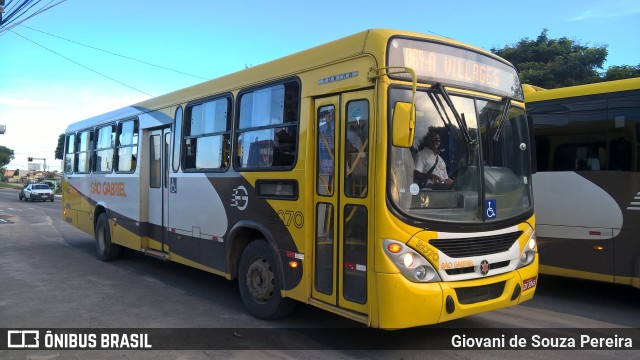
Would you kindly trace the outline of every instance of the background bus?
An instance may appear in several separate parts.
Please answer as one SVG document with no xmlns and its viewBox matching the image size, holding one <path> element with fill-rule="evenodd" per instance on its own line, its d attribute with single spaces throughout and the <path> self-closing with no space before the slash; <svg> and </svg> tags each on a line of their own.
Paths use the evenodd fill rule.
<svg viewBox="0 0 640 360">
<path fill-rule="evenodd" d="M 537 172 L 534 176 L 534 191 L 541 264 L 540 270 L 544 273 L 630 285 L 640 288 L 640 78 L 546 90 L 524 87 L 528 115 L 533 118 L 537 151 Z"/>
<path fill-rule="evenodd" d="M 531 192 L 530 143 L 520 82 L 513 66 L 489 53 L 449 39 L 389 30 L 370 30 L 274 61 L 70 125 L 67 130 L 63 200 L 63 219 L 95 237 L 99 258 L 114 261 L 124 247 L 238 280 L 245 307 L 255 316 L 271 319 L 287 314 L 295 299 L 375 327 L 398 328 L 431 324 L 517 304 L 533 297 L 537 279 L 537 260 Z M 439 155 L 457 184 L 447 189 L 414 179 L 414 155 L 429 129 L 438 131 L 446 147 Z"/>
</svg>

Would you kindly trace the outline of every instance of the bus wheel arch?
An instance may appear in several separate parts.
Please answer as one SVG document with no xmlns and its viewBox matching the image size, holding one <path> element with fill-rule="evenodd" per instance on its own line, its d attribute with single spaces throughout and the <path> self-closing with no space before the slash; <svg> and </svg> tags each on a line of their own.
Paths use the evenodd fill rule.
<svg viewBox="0 0 640 360">
<path fill-rule="evenodd" d="M 267 244 L 275 254 L 280 274 L 283 274 L 278 252 L 278 247 L 268 231 L 259 224 L 251 222 L 240 222 L 229 232 L 227 252 L 228 269 L 232 279 L 236 279 L 238 275 L 240 259 L 243 252 L 248 245 L 254 241 L 262 241 L 267 243 Z"/>
</svg>

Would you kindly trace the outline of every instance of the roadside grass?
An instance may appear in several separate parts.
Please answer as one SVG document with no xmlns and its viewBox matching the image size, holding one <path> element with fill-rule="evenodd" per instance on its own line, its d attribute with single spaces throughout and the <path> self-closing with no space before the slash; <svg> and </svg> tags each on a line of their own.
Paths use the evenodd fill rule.
<svg viewBox="0 0 640 360">
<path fill-rule="evenodd" d="M 21 184 L 17 184 L 2 182 L 0 182 L 0 188 L 7 188 L 14 189 L 18 189 L 18 190 L 22 188 L 24 186 Z"/>
</svg>

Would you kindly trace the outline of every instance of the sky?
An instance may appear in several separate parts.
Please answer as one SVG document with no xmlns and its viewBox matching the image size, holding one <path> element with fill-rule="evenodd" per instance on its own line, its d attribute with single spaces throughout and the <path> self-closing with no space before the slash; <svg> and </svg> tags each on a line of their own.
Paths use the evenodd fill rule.
<svg viewBox="0 0 640 360">
<path fill-rule="evenodd" d="M 15 158 L 6 169 L 28 169 L 28 157 L 44 159 L 50 171 L 61 170 L 61 161 L 54 159 L 59 134 L 63 133 L 68 124 L 256 65 L 371 28 L 391 28 L 449 37 L 487 50 L 514 44 L 524 38 L 535 39 L 546 27 L 550 38 L 568 37 L 588 46 L 607 45 L 609 53 L 603 70 L 614 65 L 640 65 L 640 0 L 538 0 L 534 1 L 422 0 L 389 1 L 331 0 L 312 2 L 297 0 L 245 0 L 223 1 L 189 0 L 113 0 L 107 1 L 67 0 L 7 31 L 0 30 L 0 125 L 6 125 L 6 133 L 0 136 L 0 144 L 14 150 Z M 56 4 L 61 0 L 43 0 L 34 9 Z M 6 10 L 19 3 L 24 0 L 6 0 Z"/>
</svg>

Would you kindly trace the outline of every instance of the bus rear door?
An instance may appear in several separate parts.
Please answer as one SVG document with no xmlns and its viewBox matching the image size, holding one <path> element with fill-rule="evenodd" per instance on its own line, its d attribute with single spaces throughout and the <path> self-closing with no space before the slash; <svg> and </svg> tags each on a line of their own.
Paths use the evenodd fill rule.
<svg viewBox="0 0 640 360">
<path fill-rule="evenodd" d="M 149 248 L 163 252 L 167 252 L 166 244 L 167 238 L 168 212 L 168 185 L 170 140 L 171 136 L 170 128 L 154 130 L 149 132 L 149 168 L 148 201 L 149 220 L 148 235 L 150 237 Z"/>
</svg>

